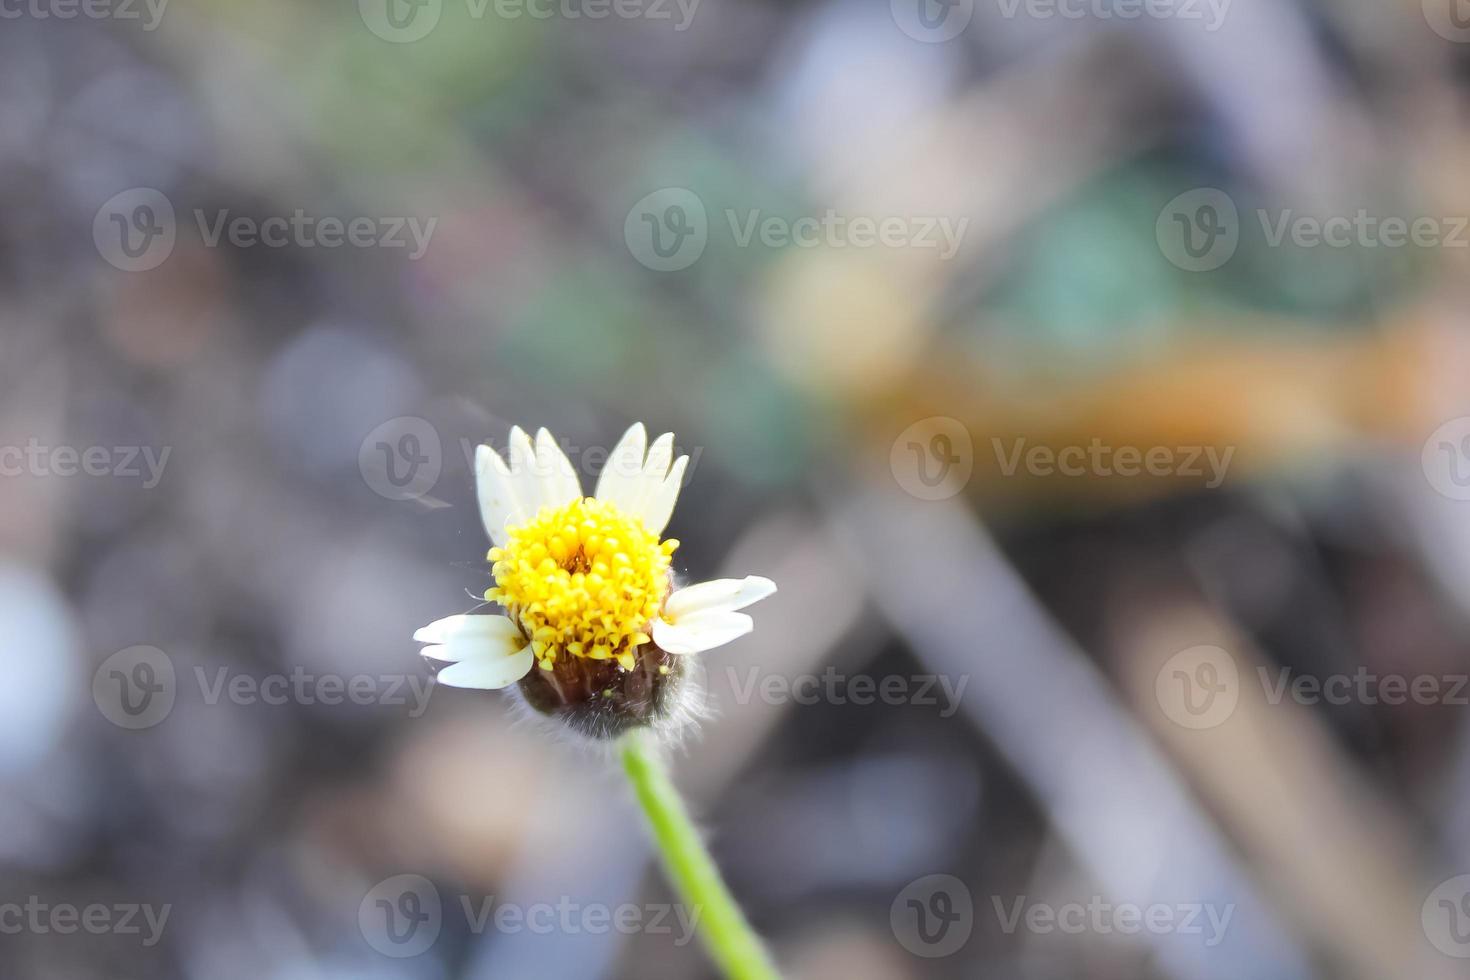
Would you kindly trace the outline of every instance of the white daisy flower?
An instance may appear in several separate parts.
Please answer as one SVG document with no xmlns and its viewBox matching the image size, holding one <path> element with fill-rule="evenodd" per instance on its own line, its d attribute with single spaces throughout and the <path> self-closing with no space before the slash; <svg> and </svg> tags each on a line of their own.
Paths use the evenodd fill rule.
<svg viewBox="0 0 1470 980">
<path fill-rule="evenodd" d="M 677 499 L 688 456 L 673 457 L 673 433 L 664 433 L 649 446 L 643 424 L 631 425 L 610 455 L 592 497 L 584 497 L 575 469 L 547 430 L 539 429 L 534 442 L 519 426 L 510 431 L 508 461 L 484 444 L 475 453 L 478 500 L 491 547 L 495 584 L 484 596 L 504 609 L 504 615 L 455 615 L 434 622 L 414 633 L 427 657 L 450 662 L 437 675 L 438 682 L 457 687 L 499 689 L 518 683 L 527 702 L 544 713 L 559 715 L 588 734 L 611 737 L 630 727 L 655 723 L 669 709 L 685 674 L 679 658 L 725 644 L 753 630 L 752 618 L 739 610 L 777 591 L 768 578 L 720 579 L 674 589 L 669 566 L 678 541 L 660 539 Z"/>
</svg>

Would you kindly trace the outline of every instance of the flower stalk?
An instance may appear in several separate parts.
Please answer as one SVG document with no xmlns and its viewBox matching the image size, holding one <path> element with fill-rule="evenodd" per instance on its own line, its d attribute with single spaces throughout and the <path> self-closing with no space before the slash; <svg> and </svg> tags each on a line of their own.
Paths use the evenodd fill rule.
<svg viewBox="0 0 1470 980">
<path fill-rule="evenodd" d="M 779 975 L 759 937 L 755 934 L 718 871 L 663 763 L 656 738 L 645 729 L 635 729 L 622 736 L 619 746 L 623 767 L 643 811 L 654 843 L 669 877 L 683 901 L 701 910 L 701 938 L 712 958 L 729 980 L 779 980 Z"/>
</svg>

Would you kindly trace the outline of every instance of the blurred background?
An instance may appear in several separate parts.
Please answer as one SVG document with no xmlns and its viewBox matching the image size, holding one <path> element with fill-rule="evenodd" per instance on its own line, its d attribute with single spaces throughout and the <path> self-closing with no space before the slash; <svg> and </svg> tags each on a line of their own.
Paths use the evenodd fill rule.
<svg viewBox="0 0 1470 980">
<path fill-rule="evenodd" d="M 632 420 L 675 433 L 693 463 L 670 529 L 689 579 L 757 572 L 779 582 L 752 635 L 700 658 L 710 715 L 673 764 L 736 892 L 790 978 L 1435 978 L 1464 976 L 1470 951 L 1470 291 L 1470 11 L 1458 0 L 1312 3 L 1277 0 L 347 0 L 0 0 L 0 610 L 12 672 L 0 690 L 0 972 L 36 978 L 701 978 L 715 975 L 657 869 L 621 780 L 603 755 L 519 720 L 506 694 L 435 688 L 410 634 L 431 619 L 471 609 L 490 581 L 469 460 L 480 441 L 503 448 L 510 424 L 550 427 L 591 487 L 608 449 Z"/>
</svg>

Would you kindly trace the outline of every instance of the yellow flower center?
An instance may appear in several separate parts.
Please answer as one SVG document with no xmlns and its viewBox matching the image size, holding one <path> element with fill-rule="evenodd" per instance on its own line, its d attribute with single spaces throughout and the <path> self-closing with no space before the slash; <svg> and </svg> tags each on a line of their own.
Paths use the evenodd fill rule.
<svg viewBox="0 0 1470 980">
<path fill-rule="evenodd" d="M 509 530 L 507 544 L 489 550 L 496 585 L 486 592 L 486 598 L 503 605 L 530 639 L 539 666 L 549 671 L 563 651 L 572 656 L 596 660 L 616 659 L 626 671 L 635 667 L 637 647 L 650 641 L 649 630 L 668 592 L 670 559 L 679 542 L 672 539 L 663 541 L 645 528 L 641 518 L 624 513 L 613 503 L 588 497 L 577 499 L 559 508 L 544 507 L 530 521 Z"/>
</svg>

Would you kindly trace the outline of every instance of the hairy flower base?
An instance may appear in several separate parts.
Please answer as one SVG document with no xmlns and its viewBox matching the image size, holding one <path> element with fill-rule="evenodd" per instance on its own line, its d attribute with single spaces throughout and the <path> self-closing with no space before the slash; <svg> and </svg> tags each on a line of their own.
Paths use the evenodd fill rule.
<svg viewBox="0 0 1470 980">
<path fill-rule="evenodd" d="M 651 643 L 640 646 L 632 669 L 626 669 L 615 661 L 580 658 L 561 658 L 549 670 L 533 669 L 518 684 L 525 703 L 540 713 L 555 718 L 583 735 L 598 739 L 613 739 L 634 728 L 657 727 L 663 720 L 677 717 L 688 686 L 690 668 L 686 659 L 667 653 Z"/>
</svg>

